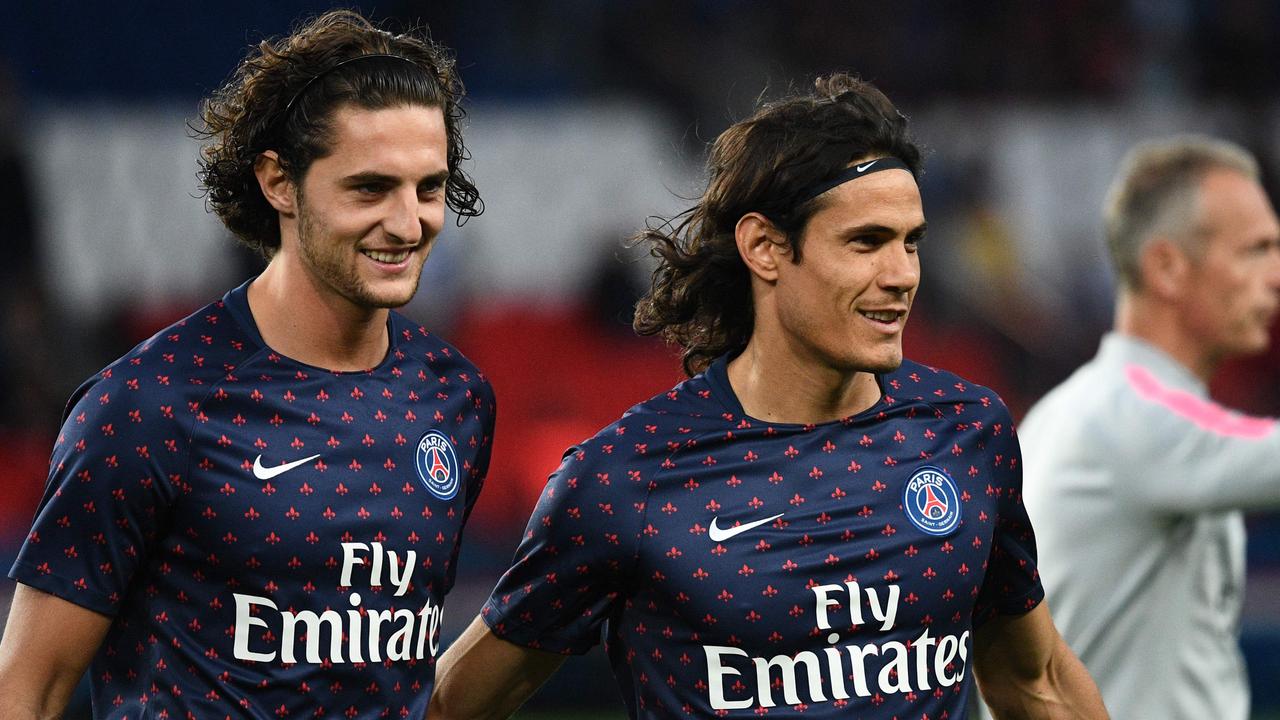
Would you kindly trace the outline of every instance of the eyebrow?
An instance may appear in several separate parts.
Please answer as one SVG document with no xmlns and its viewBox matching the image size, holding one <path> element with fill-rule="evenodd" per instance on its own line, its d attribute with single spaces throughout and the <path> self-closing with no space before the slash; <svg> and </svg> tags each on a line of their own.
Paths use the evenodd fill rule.
<svg viewBox="0 0 1280 720">
<path fill-rule="evenodd" d="M 399 177 L 371 171 L 357 173 L 344 177 L 342 181 L 344 185 L 353 186 L 369 183 L 385 183 L 394 184 L 400 181 Z M 450 174 L 448 170 L 442 170 L 426 176 L 417 181 L 418 185 L 429 182 L 437 182 L 442 184 L 446 182 Z"/>
<path fill-rule="evenodd" d="M 898 229 L 874 223 L 872 223 L 850 227 L 843 230 L 841 234 L 848 235 L 866 234 L 887 235 L 894 235 L 898 234 Z M 916 237 L 924 235 L 927 229 L 927 221 L 906 232 L 905 235 L 909 237 L 916 236 Z"/>
</svg>

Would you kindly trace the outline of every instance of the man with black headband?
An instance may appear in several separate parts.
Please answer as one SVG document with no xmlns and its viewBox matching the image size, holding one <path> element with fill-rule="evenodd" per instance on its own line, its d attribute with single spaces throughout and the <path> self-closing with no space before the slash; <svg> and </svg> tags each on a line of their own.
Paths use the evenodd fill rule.
<svg viewBox="0 0 1280 720">
<path fill-rule="evenodd" d="M 689 380 L 642 404 L 567 453 L 545 489 L 512 565 L 473 624 L 441 659 L 431 719 L 505 718 L 558 667 L 565 654 L 583 652 L 603 638 L 630 717 L 962 718 L 977 677 L 986 700 L 1006 718 L 1100 718 L 1106 715 L 1092 680 L 1055 631 L 1042 601 L 1032 531 L 1021 504 L 1021 461 L 1010 416 L 995 393 L 951 374 L 903 360 L 900 338 L 920 279 L 919 247 L 926 229 L 919 191 L 920 153 L 907 134 L 906 121 L 879 90 L 845 74 L 818 80 L 816 92 L 771 103 L 721 135 L 710 150 L 707 190 L 688 214 L 641 234 L 660 261 L 650 293 L 637 308 L 635 327 L 643 334 L 661 334 L 682 346 Z"/>
<path fill-rule="evenodd" d="M 20 583 L 0 649 L 0 718 L 56 717 L 88 664 L 96 718 L 212 718 L 423 717 L 432 688 L 442 602 L 451 585 L 461 534 L 488 465 L 494 421 L 494 396 L 485 378 L 456 349 L 391 309 L 409 302 L 449 206 L 461 219 L 480 213 L 479 197 L 461 168 L 460 86 L 449 52 L 425 38 L 383 32 L 352 12 L 331 12 L 252 52 L 228 84 L 205 103 L 201 175 L 213 210 L 240 239 L 269 258 L 265 272 L 148 340 L 89 380 L 73 395 L 53 454 L 48 489 L 30 534 L 10 574 Z"/>
</svg>

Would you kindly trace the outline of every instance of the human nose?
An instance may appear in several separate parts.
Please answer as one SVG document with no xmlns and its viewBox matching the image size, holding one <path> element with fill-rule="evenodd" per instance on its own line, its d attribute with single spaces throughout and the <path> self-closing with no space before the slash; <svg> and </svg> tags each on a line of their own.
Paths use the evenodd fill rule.
<svg viewBox="0 0 1280 720">
<path fill-rule="evenodd" d="M 882 288 L 896 292 L 908 292 L 915 289 L 920 279 L 920 270 L 919 257 L 917 253 L 908 249 L 905 243 L 887 243 L 884 247 L 885 251 L 879 276 L 879 283 Z"/>
<path fill-rule="evenodd" d="M 389 199 L 389 208 L 382 224 L 387 233 L 406 245 L 416 245 L 422 240 L 426 221 L 426 203 L 421 202 L 415 189 L 409 188 L 392 194 Z"/>
<path fill-rule="evenodd" d="M 1267 255 L 1267 261 L 1264 279 L 1267 288 L 1276 294 L 1280 294 L 1280 241 L 1272 245 Z"/>
</svg>

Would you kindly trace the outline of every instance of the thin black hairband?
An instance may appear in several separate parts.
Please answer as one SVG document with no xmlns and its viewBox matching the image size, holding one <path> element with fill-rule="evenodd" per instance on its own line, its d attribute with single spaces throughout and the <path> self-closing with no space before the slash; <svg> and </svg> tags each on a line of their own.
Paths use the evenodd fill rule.
<svg viewBox="0 0 1280 720">
<path fill-rule="evenodd" d="M 802 204 L 833 188 L 851 180 L 884 170 L 901 169 L 911 172 L 911 168 L 898 158 L 890 157 L 881 157 L 850 166 L 835 176 L 811 186 L 801 196 L 796 205 Z"/>
<path fill-rule="evenodd" d="M 338 62 L 308 79 L 291 98 L 281 114 L 282 119 L 288 117 L 293 107 L 302 96 L 315 82 L 344 66 L 364 60 L 382 58 L 398 60 L 407 63 L 420 70 L 425 70 L 419 64 L 408 58 L 399 55 L 384 53 L 371 53 L 354 56 Z"/>
</svg>

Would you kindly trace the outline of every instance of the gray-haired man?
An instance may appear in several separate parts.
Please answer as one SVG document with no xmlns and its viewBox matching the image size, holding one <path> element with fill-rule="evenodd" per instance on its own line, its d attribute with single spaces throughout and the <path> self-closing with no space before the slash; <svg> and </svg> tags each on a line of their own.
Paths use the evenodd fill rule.
<svg viewBox="0 0 1280 720">
<path fill-rule="evenodd" d="M 1243 509 L 1280 507 L 1280 431 L 1273 421 L 1238 415 L 1210 401 L 1206 386 L 1222 359 L 1267 349 L 1271 324 L 1280 306 L 1280 223 L 1258 179 L 1257 163 L 1244 149 L 1197 135 L 1141 144 L 1129 154 L 1110 192 L 1105 209 L 1108 241 L 1118 278 L 1115 328 L 1103 340 L 1097 356 L 1033 408 L 1020 430 L 1025 459 L 1025 501 L 1036 528 L 1047 600 L 1057 626 L 1096 680 L 1113 717 L 1243 720 L 1248 714 L 1248 687 L 1236 638 L 1244 574 Z"/>
</svg>

